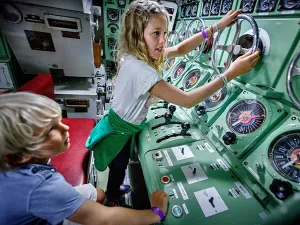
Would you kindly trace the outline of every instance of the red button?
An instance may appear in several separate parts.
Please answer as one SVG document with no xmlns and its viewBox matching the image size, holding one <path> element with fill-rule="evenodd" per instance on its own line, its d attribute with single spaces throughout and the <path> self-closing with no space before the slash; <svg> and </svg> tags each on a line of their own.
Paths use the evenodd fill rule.
<svg viewBox="0 0 300 225">
<path fill-rule="evenodd" d="M 165 184 L 169 183 L 170 182 L 170 178 L 168 176 L 164 176 L 161 178 L 161 182 Z"/>
</svg>

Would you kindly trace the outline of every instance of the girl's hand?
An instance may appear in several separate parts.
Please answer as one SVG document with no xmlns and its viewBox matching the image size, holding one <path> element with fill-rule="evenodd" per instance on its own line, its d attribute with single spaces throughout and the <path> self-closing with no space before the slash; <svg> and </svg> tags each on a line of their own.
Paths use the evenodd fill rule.
<svg viewBox="0 0 300 225">
<path fill-rule="evenodd" d="M 228 69 L 224 74 L 226 73 L 226 77 L 230 80 L 241 75 L 250 71 L 251 71 L 258 61 L 260 57 L 260 50 L 258 49 L 253 55 L 251 50 L 247 53 L 239 57 L 232 63 Z"/>
<path fill-rule="evenodd" d="M 229 26 L 230 26 L 236 22 L 234 21 L 233 21 L 238 15 L 242 13 L 242 12 L 241 8 L 240 10 L 230 10 L 225 16 L 220 19 L 217 23 L 218 28 L 221 30 Z"/>
</svg>

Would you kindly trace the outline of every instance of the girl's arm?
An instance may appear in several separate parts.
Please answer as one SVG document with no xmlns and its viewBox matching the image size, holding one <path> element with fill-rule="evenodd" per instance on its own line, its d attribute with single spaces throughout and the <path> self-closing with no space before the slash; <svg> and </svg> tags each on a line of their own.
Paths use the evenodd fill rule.
<svg viewBox="0 0 300 225">
<path fill-rule="evenodd" d="M 169 47 L 165 49 L 167 58 L 171 58 L 185 55 L 197 47 L 202 43 L 205 41 L 205 40 L 201 33 L 197 33 L 178 44 L 174 46 Z M 231 10 L 221 19 L 217 22 L 217 25 L 220 30 L 224 29 L 228 26 L 232 25 L 232 22 L 236 16 L 240 14 L 242 10 Z M 206 28 L 205 31 L 210 38 L 216 31 L 216 25 L 212 26 L 213 30 L 213 32 L 212 33 L 210 28 Z"/>
<path fill-rule="evenodd" d="M 151 94 L 166 101 L 183 107 L 190 108 L 199 103 L 223 87 L 224 84 L 222 78 L 216 78 L 216 79 L 208 83 L 189 92 L 185 92 L 174 86 L 162 80 L 158 82 L 149 90 Z M 258 49 L 254 54 L 250 51 L 244 55 L 236 59 L 231 65 L 227 71 L 223 73 L 226 77 L 228 81 L 232 80 L 236 77 L 248 72 L 253 68 L 259 59 L 259 55 L 260 51 Z"/>
</svg>

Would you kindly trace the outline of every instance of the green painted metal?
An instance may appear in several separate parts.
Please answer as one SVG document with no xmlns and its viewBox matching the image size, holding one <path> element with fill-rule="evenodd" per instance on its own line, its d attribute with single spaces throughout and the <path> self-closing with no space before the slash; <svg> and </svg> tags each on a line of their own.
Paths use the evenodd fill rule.
<svg viewBox="0 0 300 225">
<path fill-rule="evenodd" d="M 263 221 L 260 215 L 265 214 L 265 210 L 252 194 L 249 188 L 243 183 L 243 189 L 246 195 L 240 192 L 235 182 L 243 182 L 238 179 L 232 171 L 230 167 L 214 149 L 212 144 L 207 140 L 202 140 L 174 148 L 166 148 L 147 152 L 141 159 L 141 162 L 148 192 L 151 193 L 158 189 L 163 190 L 170 195 L 168 211 L 168 215 L 161 224 L 169 225 L 178 224 L 198 224 L 209 225 L 213 224 L 234 225 L 246 225 L 259 224 Z M 206 209 L 216 215 L 210 216 L 204 212 L 197 200 L 196 193 L 203 190 L 207 190 L 202 195 L 208 194 L 205 197 L 207 202 L 202 202 L 206 207 Z M 185 151 L 190 150 L 195 157 L 187 158 L 181 160 L 175 156 L 176 149 L 181 148 L 184 147 Z M 180 218 L 176 218 L 172 213 L 172 208 L 176 205 L 181 206 L 183 213 Z M 170 180 L 169 184 L 164 184 L 160 181 L 163 176 L 168 176 Z M 216 196 L 208 192 L 209 188 L 214 188 L 220 196 Z M 201 179 L 199 167 L 208 178 L 201 181 Z M 228 210 L 221 212 L 221 202 L 223 200 Z M 154 160 L 156 153 L 163 155 L 161 160 Z M 208 201 L 213 195 L 215 209 Z M 187 168 L 187 175 L 184 174 L 184 167 Z M 192 172 L 194 167 L 199 170 L 194 173 Z M 192 180 L 197 180 L 199 182 L 191 183 Z M 209 151 L 207 145 L 212 147 Z M 219 211 L 219 213 L 214 212 Z"/>
</svg>

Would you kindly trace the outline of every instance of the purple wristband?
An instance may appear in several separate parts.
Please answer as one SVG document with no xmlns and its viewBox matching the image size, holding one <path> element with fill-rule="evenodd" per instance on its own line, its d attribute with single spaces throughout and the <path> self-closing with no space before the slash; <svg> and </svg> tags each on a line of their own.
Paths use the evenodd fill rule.
<svg viewBox="0 0 300 225">
<path fill-rule="evenodd" d="M 201 30 L 203 31 L 201 32 L 203 37 L 205 38 L 203 39 L 208 39 L 207 32 L 206 34 L 205 30 Z"/>
<path fill-rule="evenodd" d="M 150 209 L 154 212 L 160 217 L 161 221 L 164 220 L 165 216 L 163 212 L 157 207 L 153 207 Z"/>
</svg>

